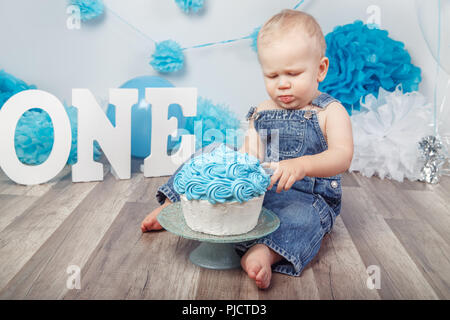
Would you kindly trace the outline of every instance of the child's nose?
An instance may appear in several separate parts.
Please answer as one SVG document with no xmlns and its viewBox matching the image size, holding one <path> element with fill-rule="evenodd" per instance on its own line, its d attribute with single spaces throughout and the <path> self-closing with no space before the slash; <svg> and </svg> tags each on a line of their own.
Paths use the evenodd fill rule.
<svg viewBox="0 0 450 320">
<path fill-rule="evenodd" d="M 280 90 L 281 89 L 289 89 L 291 85 L 290 86 L 290 82 L 286 78 L 280 77 L 279 86 L 278 84 Z"/>
</svg>

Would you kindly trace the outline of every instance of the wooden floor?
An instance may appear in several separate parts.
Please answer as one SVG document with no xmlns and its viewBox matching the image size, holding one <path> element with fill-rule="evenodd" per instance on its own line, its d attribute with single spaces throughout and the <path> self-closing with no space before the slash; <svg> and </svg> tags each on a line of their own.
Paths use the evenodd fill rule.
<svg viewBox="0 0 450 320">
<path fill-rule="evenodd" d="M 184 239 L 165 231 L 142 234 L 139 227 L 143 218 L 158 205 L 154 195 L 157 187 L 167 181 L 168 177 L 146 178 L 138 171 L 139 163 L 133 160 L 133 171 L 131 180 L 116 181 L 105 164 L 105 178 L 103 182 L 72 183 L 69 165 L 50 183 L 33 186 L 15 185 L 0 169 L 0 299 L 450 299 L 450 177 L 443 177 L 440 184 L 434 185 L 407 181 L 402 183 L 374 177 L 367 178 L 355 173 L 343 174 L 343 201 L 341 214 L 337 219 L 332 232 L 324 238 L 319 253 L 298 278 L 274 272 L 271 287 L 267 290 L 259 290 L 241 269 L 219 271 L 200 268 L 189 262 L 188 255 L 199 243 Z M 81 269 L 81 289 L 68 289 L 66 284 L 70 276 L 67 270 L 73 264 Z M 379 266 L 380 274 L 380 288 L 370 290 L 367 285 L 367 266 Z"/>
</svg>

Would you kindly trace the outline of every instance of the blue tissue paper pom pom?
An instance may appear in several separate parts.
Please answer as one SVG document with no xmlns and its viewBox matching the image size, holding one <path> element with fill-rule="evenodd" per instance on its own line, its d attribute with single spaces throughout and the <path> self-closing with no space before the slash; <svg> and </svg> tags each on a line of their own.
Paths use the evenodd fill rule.
<svg viewBox="0 0 450 320">
<path fill-rule="evenodd" d="M 69 158 L 66 164 L 74 165 L 77 161 L 77 143 L 78 121 L 78 109 L 73 106 L 69 107 L 65 106 L 66 113 L 67 113 L 70 121 L 71 127 L 72 141 L 70 153 Z M 93 146 L 93 156 L 94 160 L 99 160 L 102 154 L 100 146 L 97 141 L 94 141 Z"/>
<path fill-rule="evenodd" d="M 25 164 L 30 165 L 38 165 L 46 161 L 51 152 L 54 141 L 54 129 L 49 115 L 41 109 L 34 109 L 27 110 L 18 121 L 15 133 L 15 149 L 18 159 Z M 67 163 L 71 165 L 77 162 L 77 110 L 74 106 L 68 107 L 64 106 L 70 121 L 72 137 L 70 154 Z M 97 142 L 94 142 L 94 159 L 99 160 L 101 155 L 100 148 Z"/>
<path fill-rule="evenodd" d="M 243 133 L 241 134 L 236 130 L 240 128 L 240 120 L 234 112 L 230 111 L 228 107 L 220 104 L 215 104 L 209 99 L 198 97 L 197 102 L 197 115 L 194 117 L 186 117 L 186 121 L 184 127 L 191 134 L 196 135 L 196 150 L 198 150 L 221 138 L 216 136 L 212 137 L 205 136 L 208 130 L 213 129 L 218 130 L 209 132 L 218 135 L 222 134 L 224 140 L 219 142 L 225 143 L 239 147 L 243 138 Z M 178 150 L 180 144 L 178 143 L 168 153 L 177 152 L 174 150 Z M 227 134 L 227 128 L 228 130 L 228 137 Z M 172 139 L 173 142 L 176 139 Z"/>
<path fill-rule="evenodd" d="M 30 109 L 24 113 L 18 122 L 15 133 L 15 149 L 17 156 L 21 162 L 30 165 L 35 165 L 43 163 L 48 157 L 53 146 L 54 136 L 52 123 L 48 114 L 40 109 Z"/>
<path fill-rule="evenodd" d="M 250 36 L 251 40 L 252 38 L 252 42 L 251 46 L 254 51 L 257 52 L 257 40 L 258 34 L 261 28 L 261 26 L 258 27 L 256 27 Z"/>
<path fill-rule="evenodd" d="M 103 14 L 104 9 L 104 5 L 102 0 L 69 0 L 69 4 L 72 5 L 78 6 L 80 10 L 80 17 L 82 21 L 85 21 L 93 19 Z"/>
<path fill-rule="evenodd" d="M 204 4 L 204 0 L 175 0 L 176 4 L 185 12 L 188 13 L 191 11 L 195 12 L 195 13 L 200 10 L 203 6 Z"/>
<path fill-rule="evenodd" d="M 327 47 L 326 54 L 330 61 L 330 65 L 326 78 L 319 85 L 320 90 L 333 96 L 341 101 L 351 116 L 353 110 L 360 110 L 360 99 L 370 94 L 378 98 L 378 92 L 380 87 L 388 91 L 394 91 L 397 85 L 401 84 L 405 93 L 418 90 L 418 85 L 421 80 L 421 69 L 411 64 L 411 57 L 404 47 L 404 43 L 388 38 L 388 31 L 366 26 L 362 21 L 357 20 L 353 23 L 337 27 L 325 37 Z"/>
<path fill-rule="evenodd" d="M 183 66 L 184 62 L 184 57 L 181 46 L 175 41 L 171 40 L 166 40 L 155 44 L 155 51 L 152 56 L 150 64 L 156 71 L 163 73 L 167 73 L 176 71 L 180 70 Z"/>
<path fill-rule="evenodd" d="M 54 129 L 49 115 L 41 109 L 34 108 L 27 111 L 22 115 L 17 124 L 15 134 L 15 149 L 18 159 L 25 164 L 30 165 L 38 165 L 46 161 L 52 149 L 54 140 Z M 23 81 L 18 79 L 2 70 L 0 70 L 0 109 L 9 98 L 19 92 L 31 89 L 36 89 L 35 85 L 28 85 Z M 74 107 L 68 107 L 64 106 L 70 120 L 72 136 L 72 145 L 69 158 L 67 164 L 74 164 L 77 160 L 77 109 Z M 101 155 L 100 148 L 97 142 L 94 142 L 94 159 L 99 160 Z"/>
<path fill-rule="evenodd" d="M 27 84 L 23 81 L 9 74 L 2 70 L 0 70 L 0 110 L 5 102 L 12 96 L 21 91 L 31 89 L 36 89 L 36 86 Z"/>
</svg>

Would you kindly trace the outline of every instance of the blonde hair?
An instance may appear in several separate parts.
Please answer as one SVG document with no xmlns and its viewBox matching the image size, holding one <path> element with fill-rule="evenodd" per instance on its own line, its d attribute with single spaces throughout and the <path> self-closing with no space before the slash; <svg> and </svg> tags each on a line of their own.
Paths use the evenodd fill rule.
<svg viewBox="0 0 450 320">
<path fill-rule="evenodd" d="M 285 9 L 273 16 L 262 26 L 258 34 L 257 41 L 258 48 L 263 44 L 270 43 L 271 37 L 270 36 L 277 32 L 281 32 L 283 33 L 295 31 L 303 32 L 309 36 L 315 41 L 320 54 L 320 58 L 325 57 L 326 47 L 326 43 L 320 26 L 317 22 L 314 17 L 307 13 L 300 11 L 289 9 Z"/>
</svg>

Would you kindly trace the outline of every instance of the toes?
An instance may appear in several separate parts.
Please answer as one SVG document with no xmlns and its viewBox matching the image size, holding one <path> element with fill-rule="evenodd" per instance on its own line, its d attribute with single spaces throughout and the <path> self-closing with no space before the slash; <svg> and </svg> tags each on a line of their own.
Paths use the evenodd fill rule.
<svg viewBox="0 0 450 320">
<path fill-rule="evenodd" d="M 261 268 L 261 266 L 255 265 L 251 267 L 250 266 L 248 273 L 249 277 L 254 280 L 256 279 L 258 273 L 260 268 Z"/>
<path fill-rule="evenodd" d="M 258 288 L 263 289 L 267 289 L 269 287 L 270 283 L 271 282 L 265 282 L 257 281 L 255 282 Z"/>
<path fill-rule="evenodd" d="M 256 277 L 256 280 L 259 281 L 264 281 L 266 273 L 264 269 L 265 268 L 261 268 Z"/>
<path fill-rule="evenodd" d="M 144 219 L 141 224 L 141 229 L 143 232 L 148 231 L 148 229 L 151 225 L 147 219 Z"/>
<path fill-rule="evenodd" d="M 248 275 L 251 279 L 256 280 L 257 275 L 260 271 L 262 267 L 262 266 L 257 263 L 249 262 L 247 262 L 247 264 L 243 266 Z"/>
<path fill-rule="evenodd" d="M 270 283 L 270 270 L 268 270 L 259 264 L 247 264 L 246 272 L 251 279 L 254 280 L 258 288 L 265 289 L 269 287 Z"/>
<path fill-rule="evenodd" d="M 270 279 L 271 273 L 270 275 L 270 270 L 266 270 L 265 268 L 261 268 L 260 272 L 257 275 L 255 281 L 257 286 L 262 289 L 266 289 L 270 284 Z"/>
<path fill-rule="evenodd" d="M 144 220 L 141 225 L 141 230 L 144 232 L 155 230 L 162 230 L 163 228 L 158 222 L 154 220 L 146 221 Z"/>
<path fill-rule="evenodd" d="M 150 230 L 151 229 L 147 227 L 150 227 L 144 224 L 142 224 L 141 227 L 141 231 L 144 233 Z"/>
<path fill-rule="evenodd" d="M 151 231 L 155 226 L 153 221 L 145 219 L 142 223 L 141 226 L 142 233 L 143 232 Z"/>
</svg>

